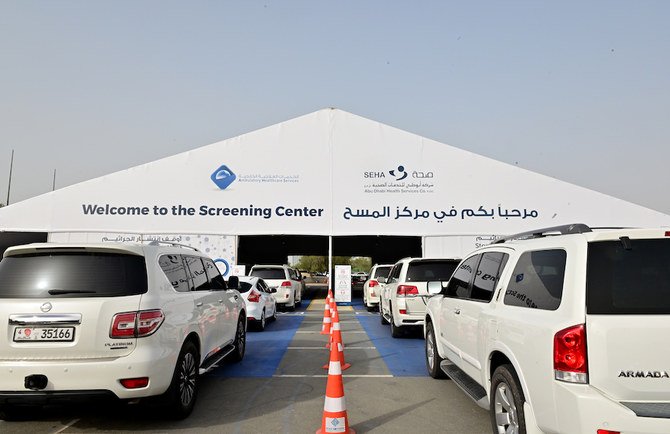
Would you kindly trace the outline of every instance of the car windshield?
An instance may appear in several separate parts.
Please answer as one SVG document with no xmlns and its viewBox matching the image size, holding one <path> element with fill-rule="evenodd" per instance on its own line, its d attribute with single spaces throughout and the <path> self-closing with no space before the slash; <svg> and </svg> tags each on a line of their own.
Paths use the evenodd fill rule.
<svg viewBox="0 0 670 434">
<path fill-rule="evenodd" d="M 423 261 L 411 262 L 408 269 L 406 281 L 418 281 L 422 282 L 433 281 L 444 281 L 449 280 L 455 269 L 459 261 L 449 260 L 431 260 L 429 261 Z"/>
<path fill-rule="evenodd" d="M 280 268 L 254 268 L 250 274 L 251 276 L 258 277 L 265 279 L 285 279 L 284 269 Z"/>
<path fill-rule="evenodd" d="M 387 277 L 391 269 L 391 265 L 387 267 L 378 267 L 375 271 L 373 278 L 386 277 Z"/>
<path fill-rule="evenodd" d="M 147 291 L 147 275 L 144 257 L 128 254 L 81 252 L 51 252 L 44 253 L 9 256 L 0 261 L 0 298 L 110 297 L 141 294 Z"/>
<path fill-rule="evenodd" d="M 670 239 L 634 239 L 630 240 L 593 242 L 589 243 L 588 249 L 586 290 L 587 294 L 587 313 L 592 314 L 670 314 Z"/>
</svg>

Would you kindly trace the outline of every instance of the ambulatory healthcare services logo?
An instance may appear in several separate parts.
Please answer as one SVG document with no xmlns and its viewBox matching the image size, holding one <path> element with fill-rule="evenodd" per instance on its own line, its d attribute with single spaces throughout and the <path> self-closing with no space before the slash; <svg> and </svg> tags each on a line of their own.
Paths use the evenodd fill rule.
<svg viewBox="0 0 670 434">
<path fill-rule="evenodd" d="M 224 164 L 214 171 L 210 177 L 213 182 L 222 190 L 224 190 L 232 184 L 236 180 L 236 176 L 234 172 L 227 166 Z"/>
</svg>

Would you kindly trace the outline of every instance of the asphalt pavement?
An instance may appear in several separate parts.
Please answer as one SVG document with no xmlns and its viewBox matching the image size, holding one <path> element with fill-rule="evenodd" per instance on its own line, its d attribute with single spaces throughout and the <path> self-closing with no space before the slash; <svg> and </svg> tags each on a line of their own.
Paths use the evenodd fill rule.
<svg viewBox="0 0 670 434">
<path fill-rule="evenodd" d="M 0 433 L 77 433 L 81 432 L 148 433 L 314 433 L 321 425 L 328 372 L 322 366 L 328 363 L 327 336 L 320 335 L 326 287 L 312 285 L 308 289 L 301 307 L 292 312 L 281 312 L 277 321 L 269 323 L 263 332 L 249 331 L 246 356 L 243 361 L 236 364 L 224 363 L 201 378 L 198 401 L 190 417 L 182 421 L 169 420 L 160 408 L 143 405 L 86 405 L 74 407 L 58 406 L 32 409 L 22 421 L 0 421 Z M 360 301 L 360 292 L 355 292 L 352 305 L 339 307 L 345 358 L 351 367 L 343 372 L 346 407 L 351 427 L 358 433 L 491 433 L 488 413 L 473 402 L 449 380 L 435 380 L 427 375 L 424 357 L 424 341 L 418 332 L 399 339 L 391 338 L 388 326 L 381 324 L 377 313 L 368 313 Z"/>
</svg>

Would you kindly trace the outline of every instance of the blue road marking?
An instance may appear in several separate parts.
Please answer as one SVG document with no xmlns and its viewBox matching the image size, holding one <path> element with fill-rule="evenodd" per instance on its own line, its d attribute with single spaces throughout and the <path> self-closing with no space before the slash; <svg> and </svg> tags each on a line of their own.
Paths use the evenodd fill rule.
<svg viewBox="0 0 670 434">
<path fill-rule="evenodd" d="M 419 330 L 408 333 L 406 337 L 400 338 L 391 338 L 389 325 L 381 325 L 379 315 L 366 316 L 362 315 L 357 315 L 356 317 L 362 325 L 368 336 L 384 361 L 392 375 L 400 377 L 407 377 L 426 376 L 428 375 L 425 363 L 425 343 Z"/>
<path fill-rule="evenodd" d="M 251 331 L 247 332 L 247 346 L 244 358 L 241 362 L 237 363 L 224 362 L 210 374 L 219 377 L 272 377 L 279 365 L 286 351 L 296 332 L 305 318 L 301 315 L 292 316 L 282 315 L 275 321 L 267 322 L 264 332 Z"/>
</svg>

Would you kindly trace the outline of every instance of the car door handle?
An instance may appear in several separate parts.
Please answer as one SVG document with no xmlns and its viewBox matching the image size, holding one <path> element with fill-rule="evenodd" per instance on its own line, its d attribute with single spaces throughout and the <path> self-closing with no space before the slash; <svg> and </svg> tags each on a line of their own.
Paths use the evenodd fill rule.
<svg viewBox="0 0 670 434">
<path fill-rule="evenodd" d="M 237 300 L 239 299 L 239 296 L 238 295 L 234 295 L 234 299 Z"/>
<path fill-rule="evenodd" d="M 197 304 L 196 302 L 196 307 L 200 307 L 204 304 L 202 302 L 198 302 Z"/>
<path fill-rule="evenodd" d="M 223 303 L 223 299 L 219 299 L 218 301 L 220 304 Z"/>
<path fill-rule="evenodd" d="M 454 314 L 459 315 L 461 311 L 459 311 L 461 310 L 457 308 L 455 309 L 454 310 Z"/>
</svg>

